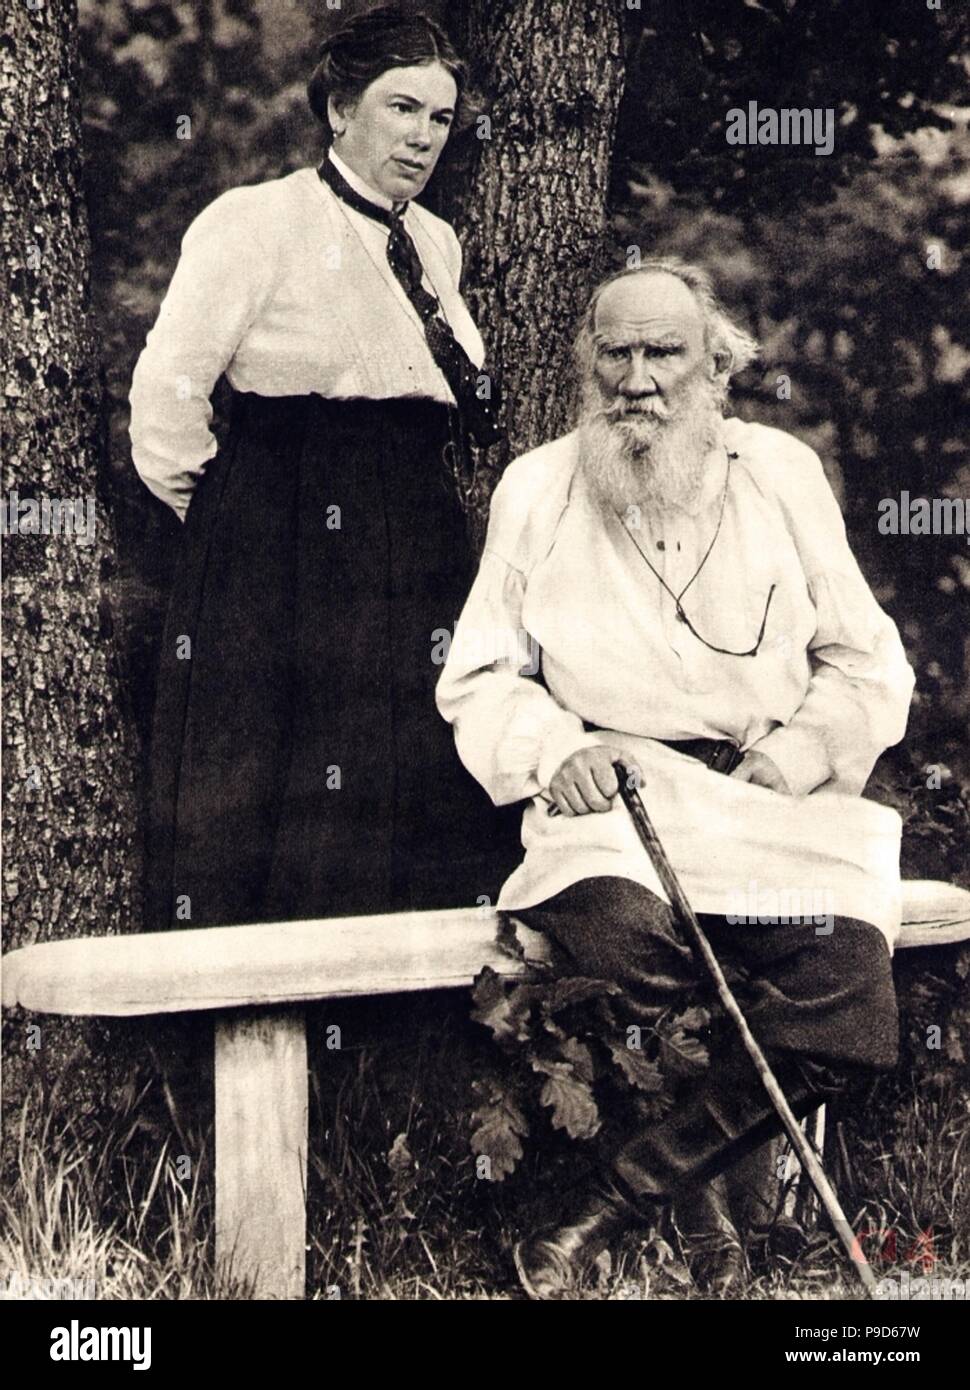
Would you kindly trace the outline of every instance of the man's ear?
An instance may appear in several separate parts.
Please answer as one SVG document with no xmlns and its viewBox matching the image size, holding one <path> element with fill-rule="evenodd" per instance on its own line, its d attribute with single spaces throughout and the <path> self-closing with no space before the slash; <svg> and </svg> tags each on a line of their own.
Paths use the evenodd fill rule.
<svg viewBox="0 0 970 1390">
<path fill-rule="evenodd" d="M 734 362 L 734 356 L 731 350 L 726 347 L 714 349 L 712 356 L 712 379 L 725 378 L 729 375 Z"/>
</svg>

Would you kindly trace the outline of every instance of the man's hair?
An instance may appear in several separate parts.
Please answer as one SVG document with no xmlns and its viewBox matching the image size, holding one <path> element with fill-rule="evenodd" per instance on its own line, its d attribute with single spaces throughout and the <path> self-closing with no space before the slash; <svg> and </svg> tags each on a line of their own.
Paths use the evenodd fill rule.
<svg viewBox="0 0 970 1390">
<path fill-rule="evenodd" d="M 600 297 L 609 286 L 628 277 L 653 273 L 667 273 L 681 280 L 693 294 L 701 310 L 704 322 L 706 347 L 718 357 L 726 359 L 726 367 L 721 367 L 728 379 L 748 366 L 758 356 L 759 344 L 730 317 L 715 293 L 710 275 L 705 269 L 675 256 L 648 258 L 637 268 L 625 269 L 606 278 L 594 290 L 579 323 L 574 345 L 574 356 L 582 380 L 591 371 L 595 357 L 595 314 Z"/>
</svg>

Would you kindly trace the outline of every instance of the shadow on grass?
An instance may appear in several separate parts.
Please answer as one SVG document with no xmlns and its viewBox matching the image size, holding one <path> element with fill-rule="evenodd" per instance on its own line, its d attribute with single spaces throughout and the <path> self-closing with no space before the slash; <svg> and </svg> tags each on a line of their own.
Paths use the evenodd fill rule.
<svg viewBox="0 0 970 1390">
<path fill-rule="evenodd" d="M 468 1019 L 464 994 L 336 1002 L 310 1011 L 310 1130 L 307 1297 L 376 1300 L 519 1300 L 511 1257 L 514 1240 L 552 1218 L 565 1186 L 583 1178 L 583 1146 L 550 1132 L 502 1184 L 479 1179 L 468 1143 L 472 1088 L 491 1042 Z M 249 1286 L 212 1264 L 211 1034 L 200 1020 L 154 1031 L 133 1066 L 120 1109 L 98 1128 L 79 1134 L 52 1095 L 40 1120 L 40 1143 L 30 1143 L 32 1115 L 23 1112 L 17 1164 L 0 1203 L 0 1295 L 9 1298 L 92 1296 L 99 1299 L 246 1299 Z M 903 1075 L 879 1082 L 860 1111 L 831 1114 L 825 1164 L 879 1279 L 909 1273 L 970 1278 L 970 1106 L 956 1079 L 916 1083 Z M 656 1228 L 629 1234 L 598 1267 L 578 1296 L 595 1300 L 699 1299 L 670 1230 L 661 1220 Z M 752 1300 L 857 1298 L 859 1289 L 839 1247 L 820 1230 L 797 1259 L 754 1272 L 738 1297 Z"/>
</svg>

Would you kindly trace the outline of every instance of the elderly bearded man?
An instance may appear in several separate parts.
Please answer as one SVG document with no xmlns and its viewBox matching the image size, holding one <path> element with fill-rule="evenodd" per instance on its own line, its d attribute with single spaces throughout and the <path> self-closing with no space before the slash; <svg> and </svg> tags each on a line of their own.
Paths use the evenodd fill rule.
<svg viewBox="0 0 970 1390">
<path fill-rule="evenodd" d="M 895 627 L 875 601 L 848 546 L 840 511 L 815 453 L 787 432 L 723 416 L 730 376 L 751 361 L 757 347 L 724 313 L 703 270 L 666 259 L 611 278 L 594 292 L 577 336 L 582 405 L 576 430 L 512 462 L 493 495 L 486 548 L 438 686 L 439 710 L 453 725 L 460 758 L 498 805 L 529 798 L 523 820 L 524 861 L 504 886 L 498 905 L 551 936 L 566 970 L 617 982 L 636 1022 L 648 1022 L 681 1000 L 699 975 L 617 793 L 614 759 L 636 768 L 656 829 L 722 964 L 742 971 L 741 1004 L 797 1115 L 805 1115 L 853 1075 L 894 1066 L 899 1039 L 889 951 L 899 918 L 899 817 L 860 796 L 877 757 L 903 736 L 914 681 Z M 612 1236 L 655 1210 L 650 1204 L 690 1194 L 777 1134 L 781 1127 L 739 1039 L 725 1032 L 712 1048 L 710 1068 L 662 1122 L 617 1124 L 599 1176 L 555 1230 L 520 1243 L 515 1256 L 520 1278 L 532 1298 L 562 1297 Z M 526 634 L 542 658 L 537 676 L 508 657 L 511 634 Z M 766 925 L 764 901 L 812 905 Z M 829 925 L 817 926 L 820 900 Z"/>
</svg>

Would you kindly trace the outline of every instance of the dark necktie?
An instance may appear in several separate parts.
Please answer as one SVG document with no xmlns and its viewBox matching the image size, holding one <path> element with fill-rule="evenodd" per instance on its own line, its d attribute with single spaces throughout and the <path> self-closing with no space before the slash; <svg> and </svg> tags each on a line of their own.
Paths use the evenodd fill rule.
<svg viewBox="0 0 970 1390">
<path fill-rule="evenodd" d="M 339 198 L 360 213 L 385 225 L 389 230 L 386 254 L 391 269 L 421 319 L 428 347 L 434 360 L 446 379 L 472 436 L 481 447 L 488 447 L 505 437 L 497 419 L 499 396 L 495 381 L 489 380 L 490 399 L 482 399 L 479 393 L 480 370 L 473 364 L 441 313 L 439 300 L 422 285 L 423 268 L 415 246 L 403 223 L 407 202 L 395 211 L 384 209 L 357 193 L 343 177 L 331 160 L 327 159 L 318 167 L 319 176 Z"/>
</svg>

